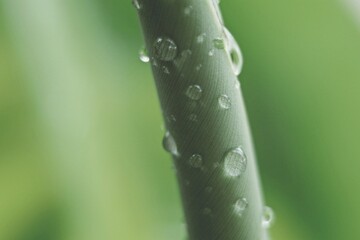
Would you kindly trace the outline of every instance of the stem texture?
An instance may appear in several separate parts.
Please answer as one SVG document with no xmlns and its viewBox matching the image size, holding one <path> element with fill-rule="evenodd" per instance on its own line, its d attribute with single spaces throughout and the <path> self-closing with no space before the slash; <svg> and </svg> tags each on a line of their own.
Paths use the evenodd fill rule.
<svg viewBox="0 0 360 240">
<path fill-rule="evenodd" d="M 253 147 L 243 100 L 233 68 L 233 64 L 227 47 L 222 45 L 225 41 L 225 32 L 217 5 L 211 0 L 144 0 L 135 2 L 140 17 L 146 44 L 150 57 L 154 77 L 168 133 L 165 145 L 172 151 L 182 198 L 190 240 L 267 240 L 266 230 L 261 226 L 263 207 L 263 203 Z M 172 43 L 158 45 L 159 39 L 172 39 L 176 47 L 175 52 Z M 169 135 L 176 144 L 176 150 L 169 139 Z"/>
</svg>

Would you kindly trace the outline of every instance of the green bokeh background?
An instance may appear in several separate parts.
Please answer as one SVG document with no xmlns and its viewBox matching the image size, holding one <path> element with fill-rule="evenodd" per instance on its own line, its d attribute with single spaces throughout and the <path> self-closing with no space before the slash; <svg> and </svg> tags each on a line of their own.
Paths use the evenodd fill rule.
<svg viewBox="0 0 360 240">
<path fill-rule="evenodd" d="M 186 235 L 176 181 L 170 158 L 162 149 L 161 142 L 164 133 L 158 101 L 149 65 L 139 62 L 137 52 L 143 41 L 136 13 L 129 0 L 0 0 L 0 240 L 7 240 L 169 240 L 183 240 Z M 226 24 L 240 44 L 245 60 L 244 69 L 240 76 L 255 143 L 266 202 L 276 212 L 276 222 L 271 231 L 273 240 L 317 240 L 360 239 L 359 219 L 360 145 L 360 26 L 358 18 L 360 11 L 348 6 L 346 0 L 316 0 L 230 1 L 222 0 L 221 6 Z"/>
</svg>

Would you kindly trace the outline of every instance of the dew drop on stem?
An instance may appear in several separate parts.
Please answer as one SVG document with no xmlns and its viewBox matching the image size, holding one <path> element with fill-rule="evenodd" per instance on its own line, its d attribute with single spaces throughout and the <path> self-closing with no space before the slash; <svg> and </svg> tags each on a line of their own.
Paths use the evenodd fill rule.
<svg viewBox="0 0 360 240">
<path fill-rule="evenodd" d="M 186 92 L 186 96 L 192 100 L 199 100 L 201 98 L 202 94 L 202 88 L 198 85 L 191 85 L 187 88 Z"/>
<path fill-rule="evenodd" d="M 174 60 L 177 55 L 177 46 L 173 40 L 167 37 L 160 37 L 156 39 L 153 45 L 153 50 L 154 56 L 158 59 L 162 61 L 170 61 Z"/>
<path fill-rule="evenodd" d="M 233 177 L 237 177 L 244 173 L 247 167 L 247 159 L 245 154 L 241 148 L 239 147 L 238 147 L 231 150 L 227 153 L 226 154 L 224 160 L 224 168 L 226 175 Z"/>
</svg>

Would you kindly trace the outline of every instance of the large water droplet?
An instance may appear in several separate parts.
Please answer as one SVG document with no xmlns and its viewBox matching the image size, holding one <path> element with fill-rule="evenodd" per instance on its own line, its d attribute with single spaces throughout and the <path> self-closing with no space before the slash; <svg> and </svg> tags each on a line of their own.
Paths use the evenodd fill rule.
<svg viewBox="0 0 360 240">
<path fill-rule="evenodd" d="M 218 102 L 221 108 L 225 109 L 229 109 L 231 106 L 231 102 L 230 98 L 226 95 L 222 95 L 218 98 Z"/>
<path fill-rule="evenodd" d="M 179 156 L 176 143 L 173 137 L 170 133 L 171 132 L 167 131 L 163 139 L 163 146 L 165 150 L 175 156 Z"/>
<path fill-rule="evenodd" d="M 247 165 L 247 159 L 245 154 L 241 148 L 237 146 L 237 148 L 231 150 L 225 155 L 224 164 L 224 169 L 226 174 L 230 176 L 235 177 L 239 176 L 244 172 L 245 172 Z"/>
<path fill-rule="evenodd" d="M 201 98 L 202 94 L 202 90 L 200 86 L 198 85 L 193 85 L 189 86 L 186 92 L 186 94 L 190 99 L 195 100 L 199 100 Z"/>
<path fill-rule="evenodd" d="M 140 0 L 132 0 L 132 3 L 134 7 L 138 10 L 140 10 L 142 8 L 142 4 L 138 1 Z"/>
<path fill-rule="evenodd" d="M 216 38 L 213 40 L 213 44 L 215 48 L 220 49 L 224 49 L 225 47 L 225 43 L 223 39 L 224 38 Z"/>
<path fill-rule="evenodd" d="M 165 61 L 171 61 L 176 57 L 177 53 L 177 47 L 174 41 L 169 38 L 165 37 L 160 37 L 158 38 L 157 38 L 153 46 L 154 56 L 160 60 Z"/>
<path fill-rule="evenodd" d="M 242 215 L 247 208 L 249 203 L 248 202 L 246 198 L 243 198 L 239 199 L 235 202 L 234 207 L 234 211 L 237 215 L 242 216 Z"/>
<path fill-rule="evenodd" d="M 275 216 L 274 212 L 271 207 L 265 206 L 263 210 L 262 221 L 262 226 L 265 228 L 270 228 L 272 225 L 274 221 Z"/>
<path fill-rule="evenodd" d="M 142 62 L 147 63 L 151 60 L 150 59 L 148 55 L 147 50 L 145 46 L 143 46 L 139 51 L 139 57 Z"/>
<path fill-rule="evenodd" d="M 202 156 L 198 154 L 193 154 L 189 159 L 189 163 L 192 167 L 196 168 L 200 168 L 202 165 Z"/>
<path fill-rule="evenodd" d="M 228 29 L 225 27 L 224 26 L 224 31 L 227 41 L 226 47 L 227 49 L 228 55 L 231 61 L 234 74 L 238 76 L 241 72 L 243 64 L 243 59 L 242 54 L 240 48 L 235 39 Z"/>
</svg>

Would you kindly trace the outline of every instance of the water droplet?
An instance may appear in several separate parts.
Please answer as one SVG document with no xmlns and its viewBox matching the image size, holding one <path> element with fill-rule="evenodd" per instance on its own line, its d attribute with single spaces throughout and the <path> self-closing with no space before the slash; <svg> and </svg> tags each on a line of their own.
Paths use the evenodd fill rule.
<svg viewBox="0 0 360 240">
<path fill-rule="evenodd" d="M 202 212 L 204 215 L 211 215 L 212 212 L 210 208 L 204 208 Z"/>
<path fill-rule="evenodd" d="M 235 177 L 239 176 L 244 172 L 245 172 L 247 165 L 247 159 L 245 154 L 242 149 L 239 147 L 229 151 L 226 155 L 224 161 L 224 165 L 225 173 L 230 176 Z"/>
<path fill-rule="evenodd" d="M 176 143 L 173 137 L 170 133 L 171 132 L 167 131 L 163 139 L 163 146 L 165 150 L 175 156 L 179 156 Z"/>
<path fill-rule="evenodd" d="M 193 154 L 189 159 L 189 163 L 192 167 L 196 168 L 200 168 L 202 165 L 202 156 L 198 154 Z"/>
<path fill-rule="evenodd" d="M 156 59 L 152 57 L 151 60 L 151 62 L 154 67 L 158 67 L 159 66 L 157 60 Z"/>
<path fill-rule="evenodd" d="M 216 38 L 213 40 L 213 44 L 215 48 L 220 49 L 224 49 L 225 47 L 225 43 L 223 39 L 224 38 Z"/>
<path fill-rule="evenodd" d="M 208 54 L 210 56 L 214 56 L 215 51 L 213 50 L 215 49 L 211 49 Z"/>
<path fill-rule="evenodd" d="M 190 185 L 190 181 L 189 180 L 185 180 L 185 185 L 188 186 Z"/>
<path fill-rule="evenodd" d="M 240 48 L 235 39 L 228 29 L 225 26 L 224 28 L 224 32 L 227 40 L 227 44 L 226 44 L 228 55 L 231 61 L 234 74 L 238 76 L 241 72 L 243 64 L 243 59 L 242 54 Z"/>
<path fill-rule="evenodd" d="M 196 39 L 197 43 L 199 43 L 200 44 L 204 42 L 206 35 L 206 33 L 201 33 L 203 34 L 198 35 Z"/>
<path fill-rule="evenodd" d="M 263 228 L 270 228 L 272 225 L 274 221 L 275 216 L 274 212 L 271 207 L 265 206 L 263 210 L 262 220 L 262 224 Z"/>
<path fill-rule="evenodd" d="M 181 69 L 185 63 L 188 58 L 192 55 L 192 51 L 189 49 L 182 51 L 179 57 L 174 60 L 174 64 L 179 68 Z"/>
<path fill-rule="evenodd" d="M 139 57 L 142 62 L 147 63 L 151 60 L 150 59 L 148 55 L 147 50 L 145 46 L 143 46 L 139 51 Z"/>
<path fill-rule="evenodd" d="M 176 57 L 177 53 L 177 47 L 174 41 L 169 38 L 165 37 L 160 37 L 158 38 L 157 38 L 153 46 L 154 56 L 160 60 L 165 61 L 171 61 Z"/>
<path fill-rule="evenodd" d="M 176 122 L 176 117 L 175 116 L 171 114 L 172 115 L 167 116 L 167 121 L 171 123 L 172 122 Z"/>
<path fill-rule="evenodd" d="M 202 64 L 200 64 L 196 66 L 196 71 L 198 71 L 202 68 Z"/>
<path fill-rule="evenodd" d="M 191 6 L 192 5 L 188 6 L 184 9 L 184 14 L 186 15 L 190 15 L 191 11 L 192 13 L 193 7 Z"/>
<path fill-rule="evenodd" d="M 195 114 L 193 113 L 189 115 L 188 119 L 193 122 L 197 122 L 198 120 L 198 116 Z"/>
<path fill-rule="evenodd" d="M 212 192 L 213 188 L 209 186 L 205 188 L 205 192 L 210 193 Z"/>
<path fill-rule="evenodd" d="M 230 98 L 226 95 L 222 95 L 218 98 L 218 102 L 221 108 L 225 109 L 229 109 L 231 106 L 231 102 Z"/>
<path fill-rule="evenodd" d="M 215 169 L 219 167 L 220 167 L 220 163 L 219 162 L 215 162 L 213 165 L 214 170 Z"/>
<path fill-rule="evenodd" d="M 235 202 L 234 207 L 234 211 L 237 215 L 242 216 L 242 215 L 247 208 L 248 206 L 248 202 L 246 198 L 243 198 L 239 199 Z"/>
<path fill-rule="evenodd" d="M 170 74 L 170 71 L 169 70 L 166 66 L 162 66 L 162 69 L 165 74 Z"/>
<path fill-rule="evenodd" d="M 132 3 L 134 7 L 138 10 L 140 10 L 142 8 L 142 4 L 138 1 L 140 0 L 132 0 Z"/>
<path fill-rule="evenodd" d="M 235 87 L 236 89 L 240 89 L 240 83 L 237 79 L 235 82 Z"/>
<path fill-rule="evenodd" d="M 200 86 L 198 85 L 193 85 L 189 86 L 186 92 L 186 94 L 190 99 L 195 100 L 199 100 L 201 98 L 202 94 L 202 90 Z"/>
</svg>

